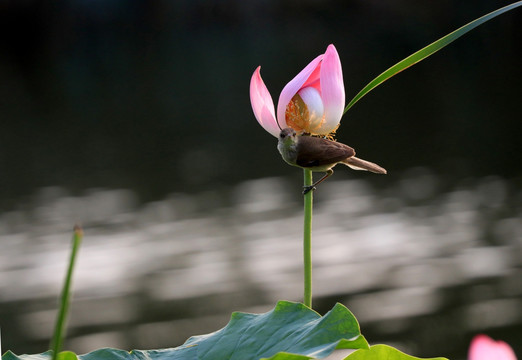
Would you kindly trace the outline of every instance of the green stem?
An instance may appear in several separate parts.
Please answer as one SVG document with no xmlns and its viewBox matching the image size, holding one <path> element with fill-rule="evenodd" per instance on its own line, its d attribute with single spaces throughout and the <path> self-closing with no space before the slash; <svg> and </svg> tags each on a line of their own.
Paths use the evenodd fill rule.
<svg viewBox="0 0 522 360">
<path fill-rule="evenodd" d="M 53 338 L 51 344 L 51 348 L 53 351 L 53 360 L 56 360 L 60 351 L 61 351 L 63 340 L 65 336 L 65 327 L 69 306 L 71 291 L 72 276 L 77 253 L 83 237 L 83 231 L 79 226 L 75 226 L 73 236 L 73 244 L 70 258 L 69 265 L 61 295 L 60 306 L 56 322 Z"/>
<path fill-rule="evenodd" d="M 310 308 L 312 308 L 312 265 L 311 242 L 312 219 L 313 197 L 313 190 L 307 193 L 304 197 L 304 229 L 303 244 L 304 266 L 304 304 Z M 313 182 L 312 170 L 304 169 L 304 186 L 311 186 Z"/>
</svg>

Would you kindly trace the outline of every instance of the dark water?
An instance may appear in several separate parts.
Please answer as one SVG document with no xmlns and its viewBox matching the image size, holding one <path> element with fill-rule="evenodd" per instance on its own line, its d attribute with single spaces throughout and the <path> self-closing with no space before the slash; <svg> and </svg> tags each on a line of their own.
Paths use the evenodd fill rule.
<svg viewBox="0 0 522 360">
<path fill-rule="evenodd" d="M 226 190 L 191 194 L 174 193 L 159 201 L 140 204 L 132 191 L 95 189 L 75 196 L 58 187 L 42 189 L 19 205 L 18 209 L 0 214 L 0 320 L 3 348 L 19 353 L 37 353 L 47 349 L 56 311 L 56 300 L 64 275 L 72 224 L 81 220 L 86 234 L 79 256 L 74 282 L 75 292 L 66 347 L 81 354 L 105 346 L 127 349 L 144 349 L 178 346 L 189 336 L 214 331 L 227 324 L 231 311 L 263 312 L 272 308 L 278 299 L 301 301 L 301 243 L 302 211 L 299 190 L 292 181 L 279 178 L 266 178 L 241 183 Z M 372 344 L 385 342 L 417 356 L 443 356 L 464 360 L 470 338 L 477 333 L 485 333 L 509 342 L 518 354 L 522 354 L 522 191 L 519 183 L 497 177 L 474 178 L 441 190 L 441 180 L 428 169 L 412 169 L 387 187 L 377 187 L 362 180 L 329 180 L 316 192 L 313 224 L 314 308 L 323 313 L 339 301 L 349 307 L 359 320 L 363 333 Z"/>
<path fill-rule="evenodd" d="M 262 65 L 262 75 L 275 103 L 284 85 L 332 42 L 341 57 L 347 102 L 380 73 L 408 55 L 478 17 L 507 4 L 505 0 L 435 1 L 425 5 L 415 1 L 392 2 L 372 1 L 307 1 L 299 6 L 290 1 L 188 1 L 156 2 L 144 1 L 54 2 L 31 0 L 0 5 L 0 31 L 8 35 L 0 44 L 0 210 L 10 210 L 19 200 L 43 187 L 59 185 L 78 192 L 95 187 L 134 190 L 143 201 L 159 200 L 176 188 L 194 193 L 251 179 L 291 173 L 275 151 L 275 139 L 262 130 L 253 116 L 248 95 L 250 78 L 256 67 Z M 520 80 L 522 76 L 521 13 L 520 7 L 488 22 L 436 54 L 375 89 L 344 116 L 337 140 L 354 147 L 362 158 L 382 164 L 390 173 L 424 165 L 450 176 L 483 176 L 494 173 L 506 178 L 521 177 L 519 156 L 522 152 L 520 112 Z"/>
</svg>

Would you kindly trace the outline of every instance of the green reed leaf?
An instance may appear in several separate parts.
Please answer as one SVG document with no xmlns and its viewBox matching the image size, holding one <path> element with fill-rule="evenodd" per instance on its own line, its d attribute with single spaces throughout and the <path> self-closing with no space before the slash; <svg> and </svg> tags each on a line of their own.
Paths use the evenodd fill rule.
<svg viewBox="0 0 522 360">
<path fill-rule="evenodd" d="M 343 114 L 347 112 L 355 103 L 368 93 L 387 80 L 404 70 L 419 62 L 443 48 L 458 38 L 482 24 L 495 17 L 522 5 L 522 1 L 518 1 L 489 13 L 465 25 L 425 47 L 402 60 L 385 71 L 374 79 L 361 90 L 348 104 L 345 108 Z"/>
</svg>

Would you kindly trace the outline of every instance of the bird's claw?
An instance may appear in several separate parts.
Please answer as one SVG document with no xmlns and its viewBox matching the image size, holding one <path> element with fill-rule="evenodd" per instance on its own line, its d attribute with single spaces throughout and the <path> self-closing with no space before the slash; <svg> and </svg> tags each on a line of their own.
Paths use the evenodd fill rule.
<svg viewBox="0 0 522 360">
<path fill-rule="evenodd" d="M 302 194 L 305 195 L 311 191 L 314 190 L 316 190 L 316 187 L 312 185 L 313 186 L 305 186 L 304 185 Z"/>
</svg>

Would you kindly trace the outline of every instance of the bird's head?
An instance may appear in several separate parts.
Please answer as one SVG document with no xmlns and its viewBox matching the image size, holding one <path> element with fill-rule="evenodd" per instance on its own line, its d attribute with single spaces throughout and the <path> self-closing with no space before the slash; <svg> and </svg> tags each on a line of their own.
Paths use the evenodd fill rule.
<svg viewBox="0 0 522 360">
<path fill-rule="evenodd" d="M 284 144 L 287 145 L 291 145 L 296 143 L 297 141 L 297 134 L 295 130 L 291 128 L 285 128 L 281 130 L 279 137 L 279 142 Z"/>
</svg>

